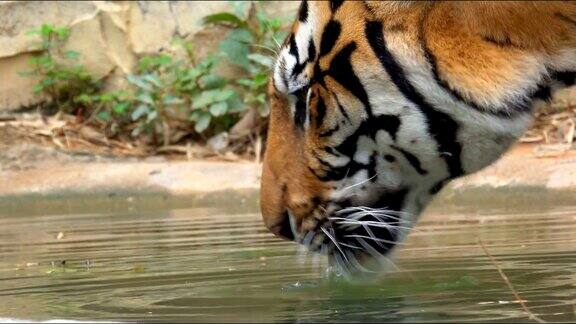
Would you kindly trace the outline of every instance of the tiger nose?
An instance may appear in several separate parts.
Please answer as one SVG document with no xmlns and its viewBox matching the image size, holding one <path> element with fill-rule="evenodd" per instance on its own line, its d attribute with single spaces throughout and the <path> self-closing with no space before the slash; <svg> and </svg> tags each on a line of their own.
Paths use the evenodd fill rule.
<svg viewBox="0 0 576 324">
<path fill-rule="evenodd" d="M 295 232 L 293 216 L 292 217 L 289 211 L 285 211 L 280 222 L 273 226 L 269 228 L 272 233 L 280 237 L 291 241 L 295 241 Z"/>
</svg>

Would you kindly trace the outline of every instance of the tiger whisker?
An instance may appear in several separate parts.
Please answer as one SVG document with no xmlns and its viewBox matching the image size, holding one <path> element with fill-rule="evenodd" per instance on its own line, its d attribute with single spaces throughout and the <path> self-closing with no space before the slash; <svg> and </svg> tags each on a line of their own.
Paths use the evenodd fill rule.
<svg viewBox="0 0 576 324">
<path fill-rule="evenodd" d="M 401 268 L 396 265 L 392 260 L 381 253 L 380 253 L 372 247 L 362 238 L 356 238 L 357 241 L 364 246 L 364 247 L 371 255 L 375 256 L 377 260 L 382 264 L 381 260 L 387 261 L 387 262 L 391 263 L 394 268 L 398 271 L 402 271 Z"/>
<path fill-rule="evenodd" d="M 346 234 L 348 235 L 343 235 L 343 237 L 350 238 L 354 238 L 359 239 L 357 238 L 365 239 L 369 239 L 374 241 L 379 242 L 397 245 L 404 245 L 404 243 L 401 243 L 393 241 L 382 239 L 375 237 L 367 236 L 356 234 Z"/>
<path fill-rule="evenodd" d="M 373 227 L 383 228 L 395 230 L 400 229 L 407 230 L 411 230 L 411 228 L 407 227 L 388 224 L 384 222 L 366 221 L 346 220 L 348 221 L 339 221 L 338 224 L 347 225 L 358 225 L 360 226 L 365 225 Z"/>
<path fill-rule="evenodd" d="M 361 250 L 363 248 L 361 248 L 357 246 L 341 242 L 338 243 L 342 246 L 344 246 L 349 248 Z"/>
<path fill-rule="evenodd" d="M 343 188 L 342 190 L 343 192 L 354 187 L 358 186 L 370 181 L 378 176 L 378 174 L 376 174 L 371 177 L 361 181 L 357 183 Z"/>
<path fill-rule="evenodd" d="M 370 270 L 361 265 L 358 261 L 356 257 L 353 253 L 349 253 L 350 259 L 352 259 L 354 263 L 354 266 L 360 270 L 361 271 L 368 273 L 379 273 L 376 271 Z"/>
<path fill-rule="evenodd" d="M 359 221 L 363 218 L 367 217 L 368 216 L 372 216 L 383 222 L 386 222 L 388 218 L 389 219 L 393 220 L 398 222 L 409 223 L 408 221 L 392 216 L 384 215 L 372 215 L 374 214 L 358 215 L 358 216 L 354 214 L 355 215 L 351 215 L 348 217 L 330 217 L 330 219 L 338 220 L 342 220 Z"/>
<path fill-rule="evenodd" d="M 253 47 L 262 48 L 268 50 L 273 53 L 274 53 L 277 57 L 279 53 L 277 49 L 274 49 L 270 47 L 264 45 L 256 44 L 251 44 L 249 45 Z"/>
<path fill-rule="evenodd" d="M 317 233 L 315 233 L 311 231 L 309 232 L 308 232 L 302 240 L 302 244 L 307 247 L 309 247 L 316 234 Z"/>
<path fill-rule="evenodd" d="M 403 211 L 398 211 L 385 208 L 372 208 L 365 206 L 354 206 L 350 207 L 347 207 L 340 210 L 335 213 L 337 214 L 341 214 L 343 213 L 350 214 L 358 212 L 365 212 L 382 214 L 389 215 L 394 215 L 398 216 L 407 215 L 411 215 L 411 213 Z"/>
<path fill-rule="evenodd" d="M 334 244 L 337 249 L 341 252 L 343 257 L 345 258 L 348 263 L 349 261 L 344 253 L 344 252 L 340 246 L 337 241 L 324 227 L 320 227 L 320 228 L 324 233 Z"/>
</svg>

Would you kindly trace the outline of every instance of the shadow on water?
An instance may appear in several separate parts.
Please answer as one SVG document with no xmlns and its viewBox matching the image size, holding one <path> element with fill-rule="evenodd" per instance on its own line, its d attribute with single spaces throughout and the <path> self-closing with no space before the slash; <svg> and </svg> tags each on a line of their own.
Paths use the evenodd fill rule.
<svg viewBox="0 0 576 324">
<path fill-rule="evenodd" d="M 174 198 L 155 195 L 132 196 L 48 197 L 0 198 L 0 318 L 147 321 L 248 322 L 312 322 L 485 321 L 506 322 L 531 321 L 478 244 L 479 238 L 484 241 L 532 312 L 547 321 L 575 321 L 576 271 L 576 202 L 574 192 L 548 192 L 527 188 L 523 190 L 490 190 L 446 191 L 426 212 L 404 246 L 395 253 L 395 262 L 399 268 L 374 283 L 351 283 L 326 274 L 327 260 L 317 256 L 300 257 L 295 245 L 273 238 L 262 226 L 255 193 L 224 193 L 201 197 Z"/>
</svg>

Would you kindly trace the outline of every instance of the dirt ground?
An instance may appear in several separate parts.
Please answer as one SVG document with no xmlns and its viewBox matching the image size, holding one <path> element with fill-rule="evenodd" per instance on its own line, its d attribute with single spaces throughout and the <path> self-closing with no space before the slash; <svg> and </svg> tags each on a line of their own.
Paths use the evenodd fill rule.
<svg viewBox="0 0 576 324">
<path fill-rule="evenodd" d="M 17 121 L 0 121 L 0 180 L 0 196 L 17 196 L 33 194 L 52 195 L 75 193 L 112 193 L 125 192 L 133 194 L 154 192 L 179 196 L 230 190 L 258 190 L 261 164 L 253 160 L 231 159 L 216 155 L 201 155 L 205 148 L 185 148 L 179 152 L 148 156 L 127 144 L 81 134 L 82 130 L 67 128 L 60 122 L 25 119 Z M 478 173 L 459 179 L 451 184 L 452 188 L 477 187 L 495 188 L 524 186 L 541 187 L 549 189 L 576 190 L 576 149 L 565 143 L 545 143 L 529 138 L 514 146 L 502 159 Z"/>
</svg>

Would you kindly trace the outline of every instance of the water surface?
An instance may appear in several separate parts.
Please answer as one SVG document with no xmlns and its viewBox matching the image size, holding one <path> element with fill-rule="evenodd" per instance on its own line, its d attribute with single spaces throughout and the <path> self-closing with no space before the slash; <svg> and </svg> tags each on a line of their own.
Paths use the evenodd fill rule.
<svg viewBox="0 0 576 324">
<path fill-rule="evenodd" d="M 447 192 L 429 208 L 404 246 L 397 251 L 395 261 L 398 267 L 376 283 L 365 284 L 351 283 L 326 275 L 326 261 L 321 257 L 301 256 L 294 244 L 278 240 L 266 231 L 257 212 L 256 197 L 230 194 L 208 199 L 176 199 L 159 196 L 126 197 L 122 196 L 0 199 L 0 317 L 34 320 L 65 319 L 81 320 L 235 322 L 269 322 L 464 321 L 531 322 L 477 242 L 481 238 L 533 313 L 547 321 L 576 321 L 576 201 L 574 193 L 523 191 L 478 191 Z"/>
</svg>

